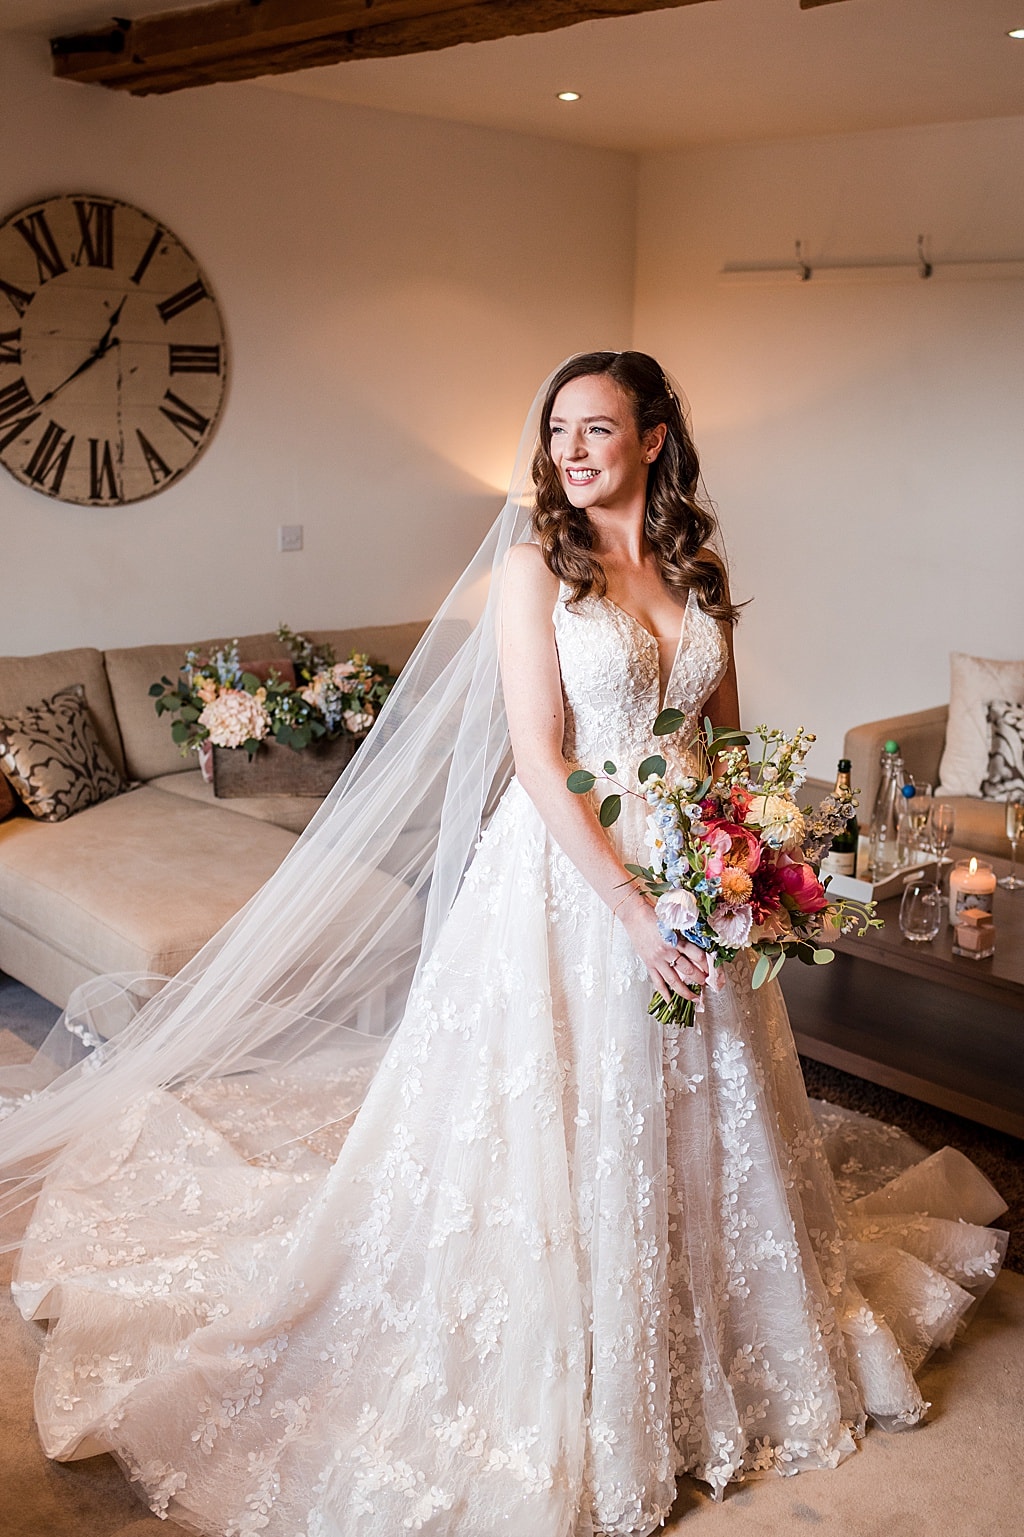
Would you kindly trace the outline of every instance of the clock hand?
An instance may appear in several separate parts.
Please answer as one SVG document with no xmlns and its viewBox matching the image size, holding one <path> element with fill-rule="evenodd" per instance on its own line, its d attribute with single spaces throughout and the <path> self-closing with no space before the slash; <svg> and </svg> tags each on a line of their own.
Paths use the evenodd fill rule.
<svg viewBox="0 0 1024 1537">
<path fill-rule="evenodd" d="M 127 298 L 126 293 L 112 314 L 105 331 L 94 349 L 86 358 L 70 375 L 34 403 L 38 406 L 45 405 L 70 383 L 80 376 L 104 356 L 117 341 L 112 335 Z"/>
</svg>

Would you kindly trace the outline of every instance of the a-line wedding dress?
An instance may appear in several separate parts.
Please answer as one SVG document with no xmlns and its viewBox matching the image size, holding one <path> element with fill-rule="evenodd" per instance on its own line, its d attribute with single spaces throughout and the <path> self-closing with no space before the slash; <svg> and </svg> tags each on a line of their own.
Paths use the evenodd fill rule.
<svg viewBox="0 0 1024 1537">
<path fill-rule="evenodd" d="M 329 1038 L 289 1070 L 214 1076 L 173 1092 L 155 1087 L 70 1144 L 49 1176 L 27 1235 L 14 1290 L 26 1316 L 51 1319 L 35 1404 L 46 1452 L 64 1458 L 112 1450 L 157 1512 L 221 1537 L 387 1537 L 408 1530 L 448 1537 L 649 1533 L 667 1514 L 684 1471 L 720 1489 L 745 1474 L 833 1467 L 851 1451 L 869 1413 L 889 1428 L 916 1422 L 925 1409 L 911 1371 L 944 1342 L 997 1271 L 1006 1237 L 984 1227 L 1004 1206 L 974 1165 L 951 1151 L 929 1156 L 863 1117 L 812 1116 L 778 984 L 753 992 L 742 955 L 692 1030 L 660 1029 L 646 1013 L 652 985 L 619 923 L 551 839 L 537 810 L 514 778 L 499 801 L 384 1055 L 370 1038 L 336 1071 Z M 608 599 L 564 600 L 553 614 L 565 703 L 567 765 L 636 764 L 652 750 L 651 725 L 661 703 L 658 641 Z M 727 661 L 722 631 L 690 595 L 665 697 L 695 721 Z M 326 1126 L 264 1159 L 276 1114 L 298 1096 Z M 609 835 L 625 860 L 643 855 L 643 804 L 632 800 Z M 675 772 L 687 770 L 685 727 L 666 749 Z M 852 1185 L 841 1203 L 822 1139 Z"/>
</svg>

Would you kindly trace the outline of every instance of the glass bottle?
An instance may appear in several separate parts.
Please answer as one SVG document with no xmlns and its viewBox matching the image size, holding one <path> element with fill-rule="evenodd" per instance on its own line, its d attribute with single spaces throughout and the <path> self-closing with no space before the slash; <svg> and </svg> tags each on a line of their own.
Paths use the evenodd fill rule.
<svg viewBox="0 0 1024 1537">
<path fill-rule="evenodd" d="M 903 762 L 898 743 L 890 739 L 884 745 L 880 761 L 881 776 L 873 812 L 870 831 L 869 875 L 872 880 L 881 880 L 896 867 L 898 855 L 898 819 L 900 794 L 904 779 Z"/>
<path fill-rule="evenodd" d="M 844 829 L 834 837 L 828 852 L 821 861 L 820 875 L 854 876 L 856 871 L 859 837 L 859 829 L 856 815 L 846 823 Z M 851 796 L 850 774 L 851 770 L 851 760 L 843 758 L 838 761 L 834 795 L 837 800 L 849 800 Z"/>
</svg>

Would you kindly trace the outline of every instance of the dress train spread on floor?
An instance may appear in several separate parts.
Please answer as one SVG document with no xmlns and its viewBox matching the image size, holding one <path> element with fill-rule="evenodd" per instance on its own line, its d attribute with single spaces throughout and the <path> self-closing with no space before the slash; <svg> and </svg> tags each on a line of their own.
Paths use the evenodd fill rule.
<svg viewBox="0 0 1024 1537">
<path fill-rule="evenodd" d="M 1005 1206 L 963 1155 L 948 1150 L 928 1157 L 890 1128 L 808 1104 L 781 994 L 774 982 L 754 993 L 743 956 L 692 1030 L 659 1029 L 646 1014 L 651 984 L 620 925 L 553 842 L 523 788 L 513 779 L 490 821 L 440 939 L 419 970 L 404 1021 L 384 1052 L 372 1041 L 338 1073 L 328 1049 L 278 1078 L 232 1076 L 149 1096 L 115 1119 L 105 1139 L 73 1142 L 44 1187 L 21 1257 L 14 1291 L 26 1316 L 51 1320 L 39 1376 L 36 1411 L 47 1454 L 61 1459 L 112 1450 L 158 1512 L 217 1537 L 342 1537 L 409 1530 L 442 1536 L 648 1534 L 669 1512 L 678 1474 L 690 1472 L 719 1491 L 735 1477 L 833 1466 L 852 1451 L 868 1414 L 889 1428 L 917 1422 L 925 1408 L 912 1374 L 933 1348 L 946 1343 L 1000 1266 L 1006 1236 L 985 1227 Z M 638 763 L 648 752 L 660 691 L 658 644 L 632 617 L 602 598 L 555 608 L 569 764 Z M 695 718 L 726 663 L 720 627 L 690 599 L 665 698 Z M 610 834 L 627 860 L 643 852 L 643 805 L 631 802 Z M 294 1101 L 322 1106 L 323 1133 L 290 1142 L 286 1114 Z M 282 1121 L 276 1157 L 252 1159 L 248 1138 Z"/>
</svg>

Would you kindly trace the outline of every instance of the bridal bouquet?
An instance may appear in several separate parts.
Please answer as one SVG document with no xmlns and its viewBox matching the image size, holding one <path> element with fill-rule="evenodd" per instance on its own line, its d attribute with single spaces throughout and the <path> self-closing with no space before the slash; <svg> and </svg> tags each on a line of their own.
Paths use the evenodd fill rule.
<svg viewBox="0 0 1024 1537">
<path fill-rule="evenodd" d="M 668 783 L 666 759 L 654 754 L 638 766 L 639 791 L 620 782 L 615 764 L 607 761 L 602 775 L 579 769 L 566 780 L 573 793 L 589 793 L 601 780 L 613 787 L 600 806 L 600 821 L 607 828 L 619 818 L 623 794 L 641 797 L 648 804 L 646 841 L 651 861 L 647 866 L 626 864 L 636 886 L 655 898 L 661 934 L 673 945 L 688 940 L 706 952 L 709 967 L 708 986 L 718 990 L 717 968 L 748 948 L 757 955 L 751 983 L 755 989 L 777 975 L 789 954 L 808 964 L 824 964 L 835 958 L 825 941 L 836 933 L 860 933 L 879 924 L 872 905 L 846 900 L 831 903 L 817 873 L 821 860 L 856 809 L 855 799 L 828 794 L 816 811 L 799 808 L 793 796 L 807 777 L 802 764 L 815 737 L 801 728 L 791 737 L 760 724 L 751 735 L 760 740 L 760 756 L 748 754 L 751 737 L 739 731 L 716 730 L 707 718 L 692 745 L 705 774 Z M 648 1011 L 664 1023 L 687 1026 L 703 1008 L 702 990 L 690 987 L 688 995 L 655 993 Z M 655 736 L 677 732 L 685 718 L 679 710 L 665 709 L 653 723 Z"/>
<path fill-rule="evenodd" d="M 149 689 L 158 714 L 173 714 L 172 736 L 184 753 L 199 749 L 207 740 L 214 746 L 245 749 L 251 756 L 268 736 L 298 752 L 317 741 L 332 740 L 346 734 L 360 739 L 370 729 L 395 680 L 393 673 L 360 652 L 339 663 L 329 645 L 317 645 L 282 624 L 276 634 L 292 654 L 289 661 L 244 664 L 240 659 L 237 641 L 205 658 L 188 650 L 176 683 L 165 677 Z"/>
</svg>

